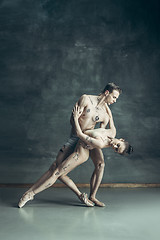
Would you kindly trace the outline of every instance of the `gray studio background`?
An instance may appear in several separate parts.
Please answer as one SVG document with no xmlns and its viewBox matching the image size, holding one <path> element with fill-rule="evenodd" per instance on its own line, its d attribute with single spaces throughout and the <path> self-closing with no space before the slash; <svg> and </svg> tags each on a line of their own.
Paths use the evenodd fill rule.
<svg viewBox="0 0 160 240">
<path fill-rule="evenodd" d="M 133 0 L 13 0 L 0 0 L 0 75 L 0 171 L 0 183 L 32 183 L 46 171 L 55 158 L 59 149 L 69 136 L 70 130 L 70 125 L 69 121 L 72 108 L 74 104 L 82 94 L 98 94 L 108 82 L 116 82 L 123 90 L 123 94 L 119 97 L 118 102 L 111 107 L 117 129 L 117 137 L 125 137 L 134 147 L 134 154 L 127 157 L 120 156 L 109 149 L 103 150 L 106 164 L 103 183 L 160 183 L 160 162 L 159 139 L 160 115 L 159 111 L 160 71 L 160 6 L 159 1 Z M 93 165 L 90 158 L 88 161 L 73 171 L 70 175 L 76 183 L 88 183 L 93 170 Z"/>
</svg>

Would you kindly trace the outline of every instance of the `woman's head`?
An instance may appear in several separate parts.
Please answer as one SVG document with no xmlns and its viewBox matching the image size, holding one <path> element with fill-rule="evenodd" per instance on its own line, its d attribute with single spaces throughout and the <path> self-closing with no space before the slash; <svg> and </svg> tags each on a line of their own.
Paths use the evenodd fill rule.
<svg viewBox="0 0 160 240">
<path fill-rule="evenodd" d="M 112 138 L 110 144 L 111 146 L 115 151 L 116 152 L 123 155 L 126 154 L 131 154 L 133 152 L 133 148 L 128 142 L 121 138 L 122 139 L 118 139 L 114 138 L 113 140 Z"/>
</svg>

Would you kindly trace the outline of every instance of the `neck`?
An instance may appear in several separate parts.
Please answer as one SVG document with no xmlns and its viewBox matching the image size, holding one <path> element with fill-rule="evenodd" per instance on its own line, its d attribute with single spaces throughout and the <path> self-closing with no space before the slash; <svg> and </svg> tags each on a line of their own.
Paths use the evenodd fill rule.
<svg viewBox="0 0 160 240">
<path fill-rule="evenodd" d="M 105 104 L 105 100 L 106 98 L 105 94 L 100 94 L 97 99 L 98 101 L 97 106 L 103 106 Z"/>
<path fill-rule="evenodd" d="M 112 142 L 113 138 L 108 136 L 109 141 L 109 145 L 111 145 L 111 140 Z"/>
</svg>

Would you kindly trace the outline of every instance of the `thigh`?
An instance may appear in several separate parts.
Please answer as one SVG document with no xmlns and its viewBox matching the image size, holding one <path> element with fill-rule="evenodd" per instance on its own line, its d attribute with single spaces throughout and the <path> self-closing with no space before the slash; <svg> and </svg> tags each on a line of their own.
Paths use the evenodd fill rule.
<svg viewBox="0 0 160 240">
<path fill-rule="evenodd" d="M 99 162 L 103 163 L 104 161 L 104 157 L 103 153 L 101 149 L 95 149 L 97 148 L 90 150 L 90 156 L 94 164 L 98 163 Z"/>
<path fill-rule="evenodd" d="M 79 139 L 75 136 L 72 136 L 72 137 L 68 139 L 68 140 L 59 151 L 57 156 L 56 158 L 56 162 L 57 166 L 61 163 L 69 156 L 73 153 L 77 144 L 78 140 Z"/>
<path fill-rule="evenodd" d="M 73 149 L 69 148 L 70 147 L 65 147 L 63 146 L 59 151 L 56 157 L 56 159 L 52 164 L 49 169 L 50 171 L 54 172 L 54 171 L 58 166 L 59 165 L 69 156 L 73 153 Z"/>
<path fill-rule="evenodd" d="M 86 161 L 88 159 L 89 155 L 89 151 L 85 149 L 84 151 L 77 152 L 73 152 L 69 157 L 60 164 L 58 166 L 55 172 L 55 174 L 60 176 L 62 175 L 66 175 L 75 168 Z"/>
<path fill-rule="evenodd" d="M 56 158 L 56 164 L 57 166 L 62 163 L 65 159 L 73 153 L 74 149 L 73 149 L 69 147 L 67 147 L 64 145 L 59 151 Z"/>
</svg>

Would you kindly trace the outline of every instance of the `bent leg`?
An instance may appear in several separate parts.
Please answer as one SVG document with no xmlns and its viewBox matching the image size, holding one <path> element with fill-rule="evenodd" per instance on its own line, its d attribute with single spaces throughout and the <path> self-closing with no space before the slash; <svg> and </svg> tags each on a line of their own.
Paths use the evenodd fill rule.
<svg viewBox="0 0 160 240">
<path fill-rule="evenodd" d="M 75 193 L 78 197 L 82 194 L 77 187 L 73 181 L 66 175 L 61 175 L 63 176 L 59 177 L 60 182 L 61 181 Z"/>
<path fill-rule="evenodd" d="M 80 192 L 76 185 L 66 174 L 62 174 L 58 179 L 62 182 L 73 191 L 84 204 L 88 206 L 94 206 L 94 203 L 88 199 L 87 194 L 83 193 Z M 62 155 L 62 151 L 63 153 L 63 157 L 65 152 L 65 158 L 67 158 L 73 151 L 73 147 L 71 148 L 67 148 L 65 145 L 60 151 L 60 152 L 57 158 L 57 166 L 60 164 L 58 163 L 62 163 L 62 159 L 64 160 L 64 156 L 63 158 L 61 157 Z M 77 157 L 77 155 L 75 155 L 75 160 Z M 82 151 L 83 147 L 81 150 Z"/>
<path fill-rule="evenodd" d="M 44 189 L 46 189 L 55 183 L 55 181 L 63 175 L 67 175 L 70 172 L 76 167 L 83 163 L 84 162 L 88 159 L 88 150 L 84 149 L 85 150 L 75 152 L 71 154 L 68 158 L 58 165 L 56 169 L 55 169 L 51 175 L 42 185 L 35 189 L 34 188 L 34 193 L 36 194 L 40 192 Z"/>
<path fill-rule="evenodd" d="M 89 207 L 93 207 L 95 204 L 90 200 L 88 198 L 87 194 L 85 193 L 80 192 L 79 190 L 73 181 L 66 175 L 62 175 L 59 179 L 60 180 L 65 184 L 77 195 L 81 202 L 85 204 L 85 205 Z"/>
<path fill-rule="evenodd" d="M 96 198 L 96 194 L 100 185 L 103 176 L 104 170 L 105 165 L 104 160 L 103 154 L 101 149 L 94 149 L 90 151 L 90 156 L 94 164 L 95 168 L 95 169 L 92 175 L 90 183 L 90 195 L 89 199 L 95 203 L 95 205 L 102 207 L 106 205 L 105 204 L 97 199 Z"/>
</svg>

